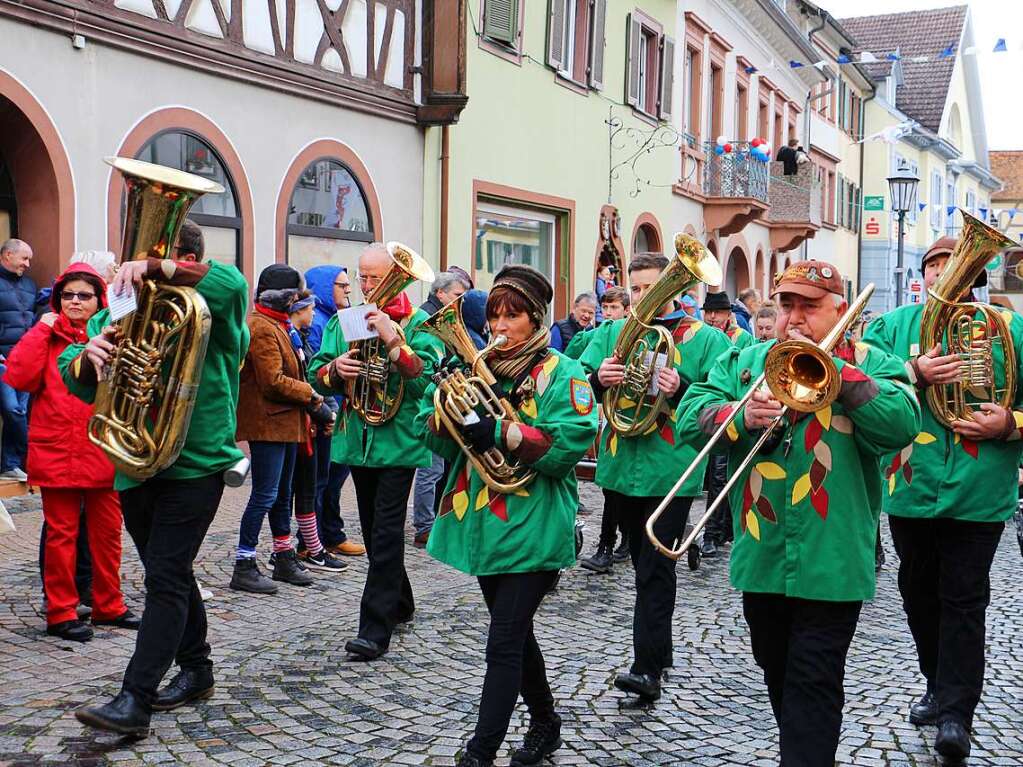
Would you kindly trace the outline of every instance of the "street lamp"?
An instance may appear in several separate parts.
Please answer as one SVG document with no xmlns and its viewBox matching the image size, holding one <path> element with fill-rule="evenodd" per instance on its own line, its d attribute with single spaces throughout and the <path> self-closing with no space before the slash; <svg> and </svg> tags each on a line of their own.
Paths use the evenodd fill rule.
<svg viewBox="0 0 1023 767">
<path fill-rule="evenodd" d="M 916 204 L 916 194 L 919 180 L 903 163 L 894 175 L 888 178 L 893 211 L 898 214 L 898 240 L 896 282 L 896 307 L 901 306 L 903 297 L 904 273 L 903 261 L 904 255 L 904 224 L 906 213 L 913 209 Z"/>
</svg>

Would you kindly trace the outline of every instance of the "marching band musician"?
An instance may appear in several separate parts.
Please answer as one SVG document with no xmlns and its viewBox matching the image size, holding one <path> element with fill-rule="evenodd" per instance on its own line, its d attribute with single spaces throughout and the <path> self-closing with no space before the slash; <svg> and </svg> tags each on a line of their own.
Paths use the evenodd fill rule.
<svg viewBox="0 0 1023 767">
<path fill-rule="evenodd" d="M 647 705 L 660 698 L 662 673 L 673 664 L 671 626 L 676 594 L 675 562 L 657 553 L 644 532 L 647 519 L 674 482 L 666 467 L 683 466 L 697 455 L 694 447 L 675 438 L 674 410 L 686 386 L 704 379 L 717 357 L 729 347 L 725 334 L 689 316 L 670 298 L 661 308 L 654 322 L 670 331 L 674 341 L 674 358 L 656 372 L 656 388 L 667 396 L 666 406 L 649 432 L 636 436 L 620 437 L 609 424 L 603 432 L 594 482 L 605 490 L 605 509 L 611 506 L 625 529 L 635 573 L 636 594 L 633 621 L 634 660 L 628 672 L 616 675 L 615 687 L 637 697 L 626 705 Z M 605 323 L 597 331 L 580 360 L 599 400 L 607 389 L 623 381 L 625 366 L 614 354 L 618 338 L 628 319 Z M 628 265 L 632 310 L 659 279 L 670 261 L 661 254 L 639 254 Z M 693 497 L 700 493 L 702 475 L 682 488 L 672 506 L 659 522 L 659 531 L 668 541 L 682 536 Z M 654 399 L 650 394 L 645 399 L 647 408 Z"/>
<path fill-rule="evenodd" d="M 536 471 L 533 481 L 511 495 L 491 491 L 434 415 L 433 386 L 423 398 L 418 423 L 429 447 L 450 462 L 451 468 L 444 497 L 426 548 L 431 556 L 477 578 L 491 617 L 486 650 L 486 670 L 475 731 L 458 762 L 459 767 L 491 767 L 505 737 L 520 692 L 530 714 L 530 726 L 522 746 L 511 755 L 511 767 L 536 767 L 561 745 L 561 720 L 556 712 L 542 654 L 534 632 L 534 615 L 555 582 L 559 570 L 575 563 L 574 523 L 578 502 L 574 467 L 595 437 L 597 422 L 593 394 L 579 363 L 550 348 L 545 316 L 554 291 L 543 274 L 528 266 L 512 265 L 498 273 L 485 308 L 492 334 L 506 336 L 507 342 L 484 358 L 522 422 L 481 415 L 478 423 L 462 427 L 461 438 L 479 454 L 494 447 Z"/>
<path fill-rule="evenodd" d="M 924 394 L 929 385 L 958 381 L 963 363 L 956 354 L 943 354 L 941 348 L 921 349 L 921 319 L 925 304 L 908 304 L 883 315 L 867 325 L 864 340 L 910 363 L 915 370 L 922 408 L 922 431 L 910 446 L 885 457 L 882 463 L 887 484 L 882 500 L 899 560 L 899 589 L 927 688 L 924 696 L 910 707 L 909 720 L 915 725 L 938 724 L 935 748 L 944 757 L 965 758 L 970 752 L 969 734 L 983 686 L 985 666 L 985 613 L 990 597 L 990 569 L 1005 523 L 1015 511 L 1017 496 L 1017 469 L 1023 456 L 1021 391 L 1016 391 L 1013 411 L 988 402 L 969 420 L 956 420 L 951 431 L 936 418 Z M 933 244 L 922 259 L 925 286 L 929 291 L 943 272 L 957 243 L 953 237 L 943 237 Z M 1023 318 L 1012 313 L 1010 327 L 1018 367 L 1017 380 L 1023 379 Z M 1005 383 L 1005 354 L 998 342 L 992 345 L 994 375 L 999 386 Z"/>
<path fill-rule="evenodd" d="M 833 764 L 841 727 L 845 662 L 863 600 L 872 598 L 875 592 L 874 547 L 881 492 L 878 456 L 909 444 L 919 431 L 920 411 L 905 367 L 899 360 L 866 344 L 842 341 L 832 354 L 842 382 L 838 399 L 820 411 L 787 418 L 777 440 L 769 440 L 732 490 L 730 499 L 735 518 L 730 570 L 733 587 L 743 592 L 743 612 L 749 628 L 754 659 L 762 669 L 779 730 L 781 763 L 787 767 L 816 767 Z M 842 278 L 834 266 L 817 260 L 795 263 L 777 278 L 774 294 L 779 301 L 778 337 L 819 342 L 846 312 Z M 734 405 L 762 372 L 771 342 L 740 349 L 735 346 L 719 359 L 706 382 L 690 386 L 678 409 L 679 436 L 693 442 L 713 433 L 725 419 L 734 417 Z M 767 391 L 758 391 L 719 442 L 727 451 L 733 472 L 761 433 L 782 411 L 782 404 Z"/>
<path fill-rule="evenodd" d="M 192 566 L 224 493 L 224 472 L 244 458 L 235 443 L 239 372 L 249 344 L 246 314 L 248 286 L 239 269 L 204 258 L 203 230 L 186 219 L 169 259 L 148 258 L 121 263 L 111 287 L 120 295 L 147 279 L 166 285 L 193 287 L 204 298 L 213 319 L 194 407 L 180 454 L 171 466 L 150 479 L 138 483 L 118 471 L 114 487 L 119 490 L 125 525 L 134 542 L 145 569 L 146 601 L 135 649 L 125 673 L 121 692 L 108 704 L 77 710 L 77 719 L 88 726 L 129 735 L 148 734 L 152 710 L 169 710 L 212 694 L 214 685 L 205 611 Z M 97 382 L 112 357 L 114 329 L 107 309 L 94 315 L 88 324 L 89 344 L 68 346 L 59 359 L 60 372 L 71 393 L 89 403 L 95 399 Z M 181 670 L 158 695 L 157 686 L 174 661 Z"/>
<path fill-rule="evenodd" d="M 389 302 L 366 314 L 366 325 L 375 330 L 388 351 L 391 371 L 388 378 L 388 392 L 399 375 L 405 382 L 405 392 L 395 417 L 379 425 L 368 424 L 355 410 L 350 397 L 344 398 L 333 433 L 331 461 L 350 467 L 369 564 L 361 605 L 358 636 L 346 643 L 345 650 L 356 660 L 372 661 L 387 652 L 395 625 L 413 620 L 414 597 L 404 564 L 404 529 L 415 468 L 431 465 L 430 452 L 412 429 L 420 398 L 441 356 L 441 343 L 418 328 L 428 313 L 414 308 L 404 291 Z M 320 350 L 309 364 L 308 380 L 319 393 L 328 396 L 342 394 L 347 382 L 359 378 L 362 369 L 359 357 L 348 347 L 335 314 L 324 328 Z M 371 295 L 395 263 L 382 243 L 372 243 L 363 250 L 358 263 L 358 280 L 364 296 Z M 397 334 L 392 321 L 403 327 L 405 341 Z"/>
</svg>

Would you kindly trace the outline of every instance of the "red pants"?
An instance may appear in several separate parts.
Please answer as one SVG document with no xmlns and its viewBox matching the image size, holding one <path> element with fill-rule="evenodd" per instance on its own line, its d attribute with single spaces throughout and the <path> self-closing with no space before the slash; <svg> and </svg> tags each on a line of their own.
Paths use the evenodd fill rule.
<svg viewBox="0 0 1023 767">
<path fill-rule="evenodd" d="M 118 494 L 113 489 L 68 489 L 43 487 L 41 491 L 44 517 L 47 527 L 45 547 L 44 588 L 47 600 L 47 625 L 78 619 L 76 609 L 80 599 L 75 586 L 76 545 L 80 516 L 84 505 L 93 572 L 93 619 L 102 620 L 120 617 L 126 610 L 120 588 L 121 534 L 122 518 Z"/>
</svg>

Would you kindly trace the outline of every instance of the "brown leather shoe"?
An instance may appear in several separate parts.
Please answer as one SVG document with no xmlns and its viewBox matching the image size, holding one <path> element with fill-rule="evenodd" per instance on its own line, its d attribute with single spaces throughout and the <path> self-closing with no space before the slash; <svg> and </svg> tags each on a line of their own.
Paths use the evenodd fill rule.
<svg viewBox="0 0 1023 767">
<path fill-rule="evenodd" d="M 428 542 L 429 535 L 429 531 L 424 532 L 415 534 L 413 541 L 414 548 L 425 548 Z"/>
<path fill-rule="evenodd" d="M 366 551 L 365 546 L 350 540 L 347 540 L 341 543 L 326 547 L 328 551 L 334 554 L 345 556 L 360 556 L 365 555 Z"/>
</svg>

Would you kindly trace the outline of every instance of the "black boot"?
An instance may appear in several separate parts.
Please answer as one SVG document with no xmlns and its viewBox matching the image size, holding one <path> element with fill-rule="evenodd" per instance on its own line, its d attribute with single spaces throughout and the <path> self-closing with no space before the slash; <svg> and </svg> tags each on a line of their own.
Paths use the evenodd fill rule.
<svg viewBox="0 0 1023 767">
<path fill-rule="evenodd" d="M 135 695 L 123 689 L 113 700 L 100 706 L 84 707 L 75 711 L 75 716 L 81 723 L 94 728 L 126 735 L 145 736 L 149 734 L 151 714 Z"/>
<path fill-rule="evenodd" d="M 261 573 L 254 558 L 236 559 L 233 575 L 230 584 L 230 589 L 259 594 L 276 594 L 278 589 L 277 585 Z"/>
<path fill-rule="evenodd" d="M 939 725 L 935 743 L 935 749 L 942 756 L 950 759 L 961 760 L 969 756 L 971 747 L 969 733 L 962 724 L 954 720 L 944 720 Z"/>
<path fill-rule="evenodd" d="M 307 586 L 312 584 L 314 580 L 310 573 L 300 564 L 294 550 L 277 552 L 272 577 L 274 581 L 281 581 L 298 586 Z"/>
<path fill-rule="evenodd" d="M 138 631 L 141 625 L 141 618 L 129 610 L 127 610 L 122 614 L 116 618 L 106 619 L 92 619 L 93 626 L 111 626 L 129 630 Z"/>
<path fill-rule="evenodd" d="M 545 758 L 556 751 L 563 743 L 560 733 L 562 721 L 558 714 L 552 714 L 551 718 L 531 723 L 525 736 L 523 745 L 513 753 L 510 763 L 510 767 L 539 767 Z"/>
<path fill-rule="evenodd" d="M 456 767 L 494 767 L 494 763 L 491 759 L 485 761 L 472 756 L 468 754 L 463 754 L 457 763 Z"/>
<path fill-rule="evenodd" d="M 636 695 L 642 700 L 649 703 L 658 699 L 661 694 L 660 681 L 659 677 L 647 674 L 630 673 L 617 674 L 613 685 L 619 690 Z"/>
<path fill-rule="evenodd" d="M 910 706 L 909 721 L 915 725 L 932 725 L 937 723 L 938 708 L 936 699 L 932 691 L 928 690 L 920 700 Z"/>
<path fill-rule="evenodd" d="M 631 556 L 629 548 L 629 541 L 628 536 L 623 534 L 620 542 L 613 554 L 613 562 L 622 562 L 628 560 Z"/>
<path fill-rule="evenodd" d="M 606 544 L 599 544 L 594 554 L 588 559 L 581 560 L 580 565 L 583 568 L 601 574 L 607 574 L 611 572 L 613 565 L 613 556 L 611 546 Z"/>
<path fill-rule="evenodd" d="M 92 629 L 79 620 L 70 620 L 61 622 L 47 626 L 46 633 L 51 636 L 55 636 L 64 640 L 80 642 L 89 642 L 93 637 L 94 633 Z"/>
<path fill-rule="evenodd" d="M 700 553 L 703 558 L 713 558 L 717 556 L 718 551 L 717 544 L 714 538 L 710 536 L 704 535 L 703 539 L 700 545 Z"/>
<path fill-rule="evenodd" d="M 213 695 L 215 687 L 212 671 L 208 666 L 193 669 L 181 669 L 178 673 L 163 689 L 158 692 L 157 697 L 152 706 L 154 711 L 166 711 L 174 709 L 193 701 L 208 698 Z"/>
</svg>

